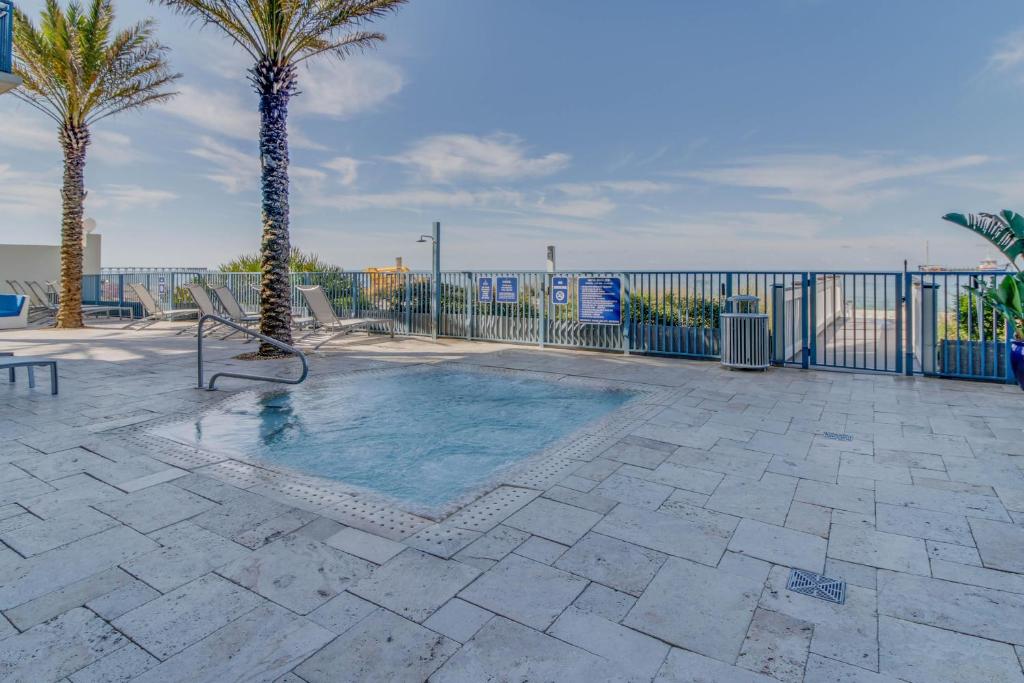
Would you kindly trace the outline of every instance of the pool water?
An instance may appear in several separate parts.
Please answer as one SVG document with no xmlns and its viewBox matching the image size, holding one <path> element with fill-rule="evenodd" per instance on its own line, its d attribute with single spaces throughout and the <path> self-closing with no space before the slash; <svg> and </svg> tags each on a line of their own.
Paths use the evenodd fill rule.
<svg viewBox="0 0 1024 683">
<path fill-rule="evenodd" d="M 402 372 L 357 374 L 337 381 L 303 385 L 284 391 L 243 394 L 208 412 L 195 421 L 157 428 L 153 433 L 215 452 L 235 453 L 370 490 L 406 504 L 410 510 L 438 510 L 488 483 L 497 473 L 623 405 L 633 395 L 623 391 L 598 389 L 511 374 L 431 368 Z"/>
</svg>

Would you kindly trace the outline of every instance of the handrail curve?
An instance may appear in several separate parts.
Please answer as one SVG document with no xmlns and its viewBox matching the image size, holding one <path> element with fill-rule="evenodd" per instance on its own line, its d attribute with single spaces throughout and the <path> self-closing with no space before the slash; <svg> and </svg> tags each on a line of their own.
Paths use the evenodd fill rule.
<svg viewBox="0 0 1024 683">
<path fill-rule="evenodd" d="M 211 314 L 201 316 L 198 322 L 197 345 L 198 384 L 197 388 L 211 391 L 215 390 L 215 383 L 218 378 L 223 377 L 288 384 L 301 384 L 308 376 L 308 363 L 305 354 L 297 348 L 257 332 L 223 317 Z M 302 364 L 302 373 L 297 379 L 289 379 L 266 376 L 227 372 L 219 372 L 210 377 L 208 386 L 204 386 L 203 355 L 203 324 L 209 320 L 224 325 L 242 333 L 258 339 L 284 351 L 294 354 L 299 358 Z"/>
</svg>

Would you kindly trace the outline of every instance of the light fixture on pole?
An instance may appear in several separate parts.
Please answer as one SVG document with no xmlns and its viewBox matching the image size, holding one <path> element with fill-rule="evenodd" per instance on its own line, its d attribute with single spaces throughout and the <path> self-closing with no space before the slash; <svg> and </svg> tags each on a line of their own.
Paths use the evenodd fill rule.
<svg viewBox="0 0 1024 683">
<path fill-rule="evenodd" d="M 440 243 L 441 239 L 440 234 L 441 226 L 440 222 L 435 221 L 432 226 L 434 234 L 430 235 L 421 234 L 416 243 L 432 242 L 432 269 L 431 298 L 432 317 L 433 323 L 432 328 L 432 339 L 437 340 L 441 318 L 440 303 Z"/>
</svg>

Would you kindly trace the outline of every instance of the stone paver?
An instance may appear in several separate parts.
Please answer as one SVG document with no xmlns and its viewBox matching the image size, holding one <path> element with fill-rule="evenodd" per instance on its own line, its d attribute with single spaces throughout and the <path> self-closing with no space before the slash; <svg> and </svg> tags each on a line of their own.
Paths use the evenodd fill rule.
<svg viewBox="0 0 1024 683">
<path fill-rule="evenodd" d="M 55 681 L 91 664 L 127 644 L 129 640 L 87 609 L 77 607 L 52 620 L 34 627 L 20 634 L 0 640 L 0 678 L 6 681 Z"/>
<path fill-rule="evenodd" d="M 859 528 L 837 525 L 832 529 L 828 543 L 828 556 L 834 558 L 854 563 L 916 574 L 929 575 L 930 569 L 925 544 L 922 539 Z"/>
<path fill-rule="evenodd" d="M 1019 645 L 1024 645 L 1024 620 L 1019 619 L 1024 610 L 1024 595 L 889 571 L 880 571 L 878 579 L 878 610 L 882 614 L 904 620 Z"/>
<path fill-rule="evenodd" d="M 914 683 L 956 683 L 973 680 L 995 683 L 1022 683 L 1024 674 L 1012 646 L 954 632 L 883 616 L 879 620 L 880 672 Z"/>
<path fill-rule="evenodd" d="M 222 576 L 300 614 L 307 614 L 350 586 L 356 581 L 370 575 L 374 565 L 313 540 L 292 535 L 270 544 L 217 570 Z"/>
<path fill-rule="evenodd" d="M 727 664 L 718 660 L 685 650 L 673 648 L 655 679 L 656 683 L 772 683 L 778 680 L 765 675 Z"/>
<path fill-rule="evenodd" d="M 504 521 L 508 526 L 563 544 L 574 544 L 601 519 L 601 515 L 597 513 L 543 498 L 538 498 Z"/>
<path fill-rule="evenodd" d="M 558 568 L 592 580 L 616 590 L 639 596 L 650 582 L 667 557 L 662 553 L 596 533 L 590 533 L 558 559 L 554 566 Z"/>
<path fill-rule="evenodd" d="M 768 675 L 778 680 L 798 683 L 802 682 L 814 627 L 812 623 L 799 620 L 781 613 L 758 609 L 754 615 L 747 634 L 736 662 L 737 666 Z"/>
<path fill-rule="evenodd" d="M 712 565 L 717 565 L 738 522 L 736 518 L 689 505 L 684 517 L 676 507 L 668 514 L 655 512 L 620 504 L 594 527 L 595 532 L 665 553 Z"/>
<path fill-rule="evenodd" d="M 424 622 L 424 626 L 434 631 L 442 634 L 460 643 L 465 643 L 471 638 L 492 618 L 494 614 L 455 597 L 438 610 L 428 619 Z"/>
<path fill-rule="evenodd" d="M 669 558 L 622 623 L 626 625 L 670 643 L 723 661 L 735 661 L 745 636 L 763 586 L 761 582 L 745 577 L 731 574 L 682 559 Z"/>
<path fill-rule="evenodd" d="M 821 573 L 825 565 L 826 541 L 815 535 L 764 523 L 749 519 L 742 519 L 727 547 L 730 551 L 747 555 L 781 565 L 809 570 Z"/>
<path fill-rule="evenodd" d="M 387 608 L 410 620 L 421 623 L 472 581 L 481 574 L 479 569 L 453 560 L 446 560 L 412 549 L 408 549 L 378 568 L 369 576 L 359 580 L 349 587 L 349 591 L 369 601 Z"/>
<path fill-rule="evenodd" d="M 768 473 L 759 481 L 733 476 L 727 476 L 716 489 L 707 504 L 708 508 L 717 511 L 781 526 L 784 525 L 797 485 L 797 480 L 791 477 Z"/>
<path fill-rule="evenodd" d="M 574 443 L 569 455 L 508 488 L 484 496 L 449 518 L 426 520 L 398 513 L 388 504 L 314 478 L 295 478 L 147 436 L 143 420 L 185 417 L 249 385 L 228 381 L 219 393 L 199 392 L 189 385 L 194 339 L 173 336 L 179 326 L 159 324 L 143 332 L 111 330 L 4 332 L 0 350 L 20 350 L 20 339 L 63 360 L 61 396 L 0 384 L 0 531 L 0 678 L 75 681 L 260 681 L 294 683 L 322 680 L 547 681 L 777 681 L 869 683 L 958 680 L 1020 681 L 1024 642 L 1020 616 L 1024 611 L 1024 475 L 1020 391 L 1000 385 L 777 369 L 765 374 L 727 373 L 716 364 L 664 358 L 604 356 L 439 340 L 381 340 L 367 353 L 325 351 L 310 357 L 312 382 L 363 370 L 447 359 L 591 382 L 609 380 L 643 390 L 629 407 Z M 840 606 L 785 590 L 790 565 L 847 580 L 847 602 Z M 241 343 L 210 338 L 208 352 L 213 365 L 239 354 Z M 269 371 L 291 374 L 291 363 L 270 361 Z M 824 438 L 827 431 L 854 435 L 852 442 Z"/>
<path fill-rule="evenodd" d="M 347 527 L 324 540 L 326 544 L 347 553 L 378 564 L 383 564 L 403 550 L 405 546 L 400 543 L 353 528 Z"/>
<path fill-rule="evenodd" d="M 25 557 L 36 555 L 97 533 L 118 525 L 117 521 L 108 516 L 89 508 L 84 508 L 76 512 L 33 523 L 20 525 L 16 528 L 0 535 L 0 540 Z"/>
<path fill-rule="evenodd" d="M 979 519 L 970 519 L 970 528 L 984 567 L 1012 572 L 1024 573 L 1024 527 L 1017 525 L 1008 524 Z"/>
<path fill-rule="evenodd" d="M 443 665 L 430 679 L 432 683 L 461 683 L 472 681 L 625 681 L 627 677 L 609 671 L 609 663 L 604 659 L 587 651 L 504 618 L 495 616 L 456 654 Z"/>
<path fill-rule="evenodd" d="M 546 629 L 568 605 L 572 603 L 587 585 L 587 581 L 571 574 L 520 556 L 513 554 L 508 556 L 484 574 L 459 594 L 460 598 L 478 606 L 540 630 Z"/>
<path fill-rule="evenodd" d="M 601 656 L 616 664 L 621 671 L 641 680 L 652 678 L 661 666 L 669 650 L 669 646 L 660 641 L 596 615 L 569 607 L 546 632 L 551 635 L 578 647 Z"/>
<path fill-rule="evenodd" d="M 248 681 L 272 683 L 308 656 L 328 643 L 334 634 L 276 605 L 266 604 L 251 611 L 133 680 L 142 683 L 189 683 L 197 681 Z"/>
<path fill-rule="evenodd" d="M 149 533 L 199 514 L 216 504 L 170 484 L 161 484 L 125 496 L 121 498 L 96 504 L 96 508 L 125 524 L 134 528 L 142 533 Z"/>
<path fill-rule="evenodd" d="M 264 601 L 259 596 L 216 575 L 209 574 L 123 615 L 112 622 L 114 626 L 148 651 L 163 660 L 205 637 L 258 606 Z"/>
<path fill-rule="evenodd" d="M 459 643 L 389 612 L 381 611 L 368 617 L 297 667 L 296 672 L 302 679 L 311 683 L 335 683 L 342 671 L 346 681 L 372 683 L 379 681 L 403 681 L 424 680 L 456 652 Z"/>
<path fill-rule="evenodd" d="M 162 545 L 161 549 L 146 554 L 124 563 L 123 567 L 133 575 L 162 592 L 167 592 L 224 565 L 250 555 L 249 550 L 187 521 L 154 532 L 150 537 Z"/>
</svg>

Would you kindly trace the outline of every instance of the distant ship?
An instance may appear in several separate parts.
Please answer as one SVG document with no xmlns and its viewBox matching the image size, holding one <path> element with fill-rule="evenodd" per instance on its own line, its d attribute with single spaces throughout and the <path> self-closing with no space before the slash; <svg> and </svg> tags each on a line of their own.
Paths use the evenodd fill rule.
<svg viewBox="0 0 1024 683">
<path fill-rule="evenodd" d="M 958 272 L 967 271 L 971 272 L 978 271 L 1004 271 L 1009 269 L 1009 264 L 1004 263 L 1002 264 L 997 260 L 993 258 L 986 258 L 981 260 L 977 266 L 971 267 L 955 267 L 939 265 L 919 265 L 918 270 L 925 272 Z"/>
</svg>

